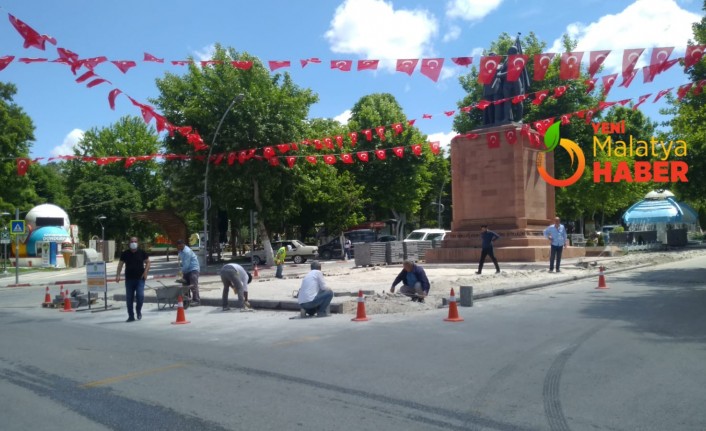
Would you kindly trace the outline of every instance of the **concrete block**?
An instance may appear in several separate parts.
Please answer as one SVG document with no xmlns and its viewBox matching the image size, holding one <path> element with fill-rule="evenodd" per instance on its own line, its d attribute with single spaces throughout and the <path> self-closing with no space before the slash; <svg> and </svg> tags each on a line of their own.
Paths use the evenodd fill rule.
<svg viewBox="0 0 706 431">
<path fill-rule="evenodd" d="M 460 300 L 459 305 L 466 307 L 473 307 L 473 286 L 460 286 Z"/>
</svg>

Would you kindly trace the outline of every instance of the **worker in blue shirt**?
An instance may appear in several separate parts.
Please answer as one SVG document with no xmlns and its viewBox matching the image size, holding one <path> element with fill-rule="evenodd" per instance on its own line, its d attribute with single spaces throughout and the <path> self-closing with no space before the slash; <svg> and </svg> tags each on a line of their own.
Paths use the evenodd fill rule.
<svg viewBox="0 0 706 431">
<path fill-rule="evenodd" d="M 481 225 L 481 235 L 482 247 L 480 259 L 478 269 L 476 274 L 481 274 L 484 263 L 487 256 L 489 256 L 494 264 L 496 269 L 496 273 L 500 273 L 499 263 L 494 255 L 493 242 L 501 237 L 494 232 L 488 230 L 487 225 Z"/>
<path fill-rule="evenodd" d="M 199 305 L 200 300 L 199 287 L 198 282 L 199 278 L 200 266 L 196 255 L 181 239 L 177 241 L 178 256 L 181 263 L 181 270 L 183 279 L 186 281 L 190 288 L 192 299 L 191 305 Z"/>
<path fill-rule="evenodd" d="M 403 269 L 395 279 L 389 292 L 394 293 L 396 285 L 402 281 L 403 285 L 400 289 L 400 293 L 411 297 L 412 301 L 417 301 L 424 304 L 424 299 L 428 294 L 430 287 L 430 283 L 423 268 L 415 263 L 411 260 L 405 260 L 403 264 Z"/>
<path fill-rule="evenodd" d="M 555 217 L 554 224 L 551 225 L 544 230 L 544 234 L 545 238 L 549 239 L 551 243 L 550 264 L 549 272 L 553 272 L 556 266 L 556 272 L 559 273 L 562 253 L 567 239 L 567 235 L 566 228 L 562 225 L 559 217 Z"/>
</svg>

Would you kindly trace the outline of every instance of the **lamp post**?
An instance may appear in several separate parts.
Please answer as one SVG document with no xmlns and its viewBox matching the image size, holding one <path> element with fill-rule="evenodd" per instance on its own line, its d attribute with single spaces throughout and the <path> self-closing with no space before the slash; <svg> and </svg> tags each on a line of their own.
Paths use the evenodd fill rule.
<svg viewBox="0 0 706 431">
<path fill-rule="evenodd" d="M 103 255 L 103 259 L 105 260 L 105 253 L 106 255 L 105 249 L 105 245 L 104 240 L 105 242 L 104 227 L 103 222 L 107 217 L 103 215 L 102 215 L 98 217 L 97 218 L 101 226 L 102 231 L 101 242 L 101 251 Z"/>
<path fill-rule="evenodd" d="M 203 266 L 207 267 L 208 245 L 208 210 L 210 206 L 210 201 L 208 197 L 208 174 L 211 156 L 220 129 L 227 115 L 235 104 L 235 103 L 240 101 L 244 98 L 244 94 L 237 94 L 232 100 L 218 123 L 206 160 L 206 166 L 204 180 L 203 207 L 203 240 L 201 245 L 202 251 Z"/>
<path fill-rule="evenodd" d="M 7 274 L 7 245 L 9 242 L 9 235 L 7 227 L 5 223 L 4 217 L 11 214 L 7 212 L 0 213 L 0 217 L 2 217 L 2 235 L 3 235 L 2 239 L 4 251 L 3 254 L 3 275 Z"/>
</svg>

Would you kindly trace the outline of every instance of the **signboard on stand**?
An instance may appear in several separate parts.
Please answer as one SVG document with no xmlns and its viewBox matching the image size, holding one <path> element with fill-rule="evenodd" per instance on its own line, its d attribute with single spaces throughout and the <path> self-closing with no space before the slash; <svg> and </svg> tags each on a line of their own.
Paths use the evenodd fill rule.
<svg viewBox="0 0 706 431">
<path fill-rule="evenodd" d="M 91 309 L 91 300 L 92 294 L 102 292 L 104 297 L 104 308 L 102 309 L 92 310 L 93 312 L 100 311 L 106 311 L 110 308 L 112 310 L 120 309 L 118 307 L 113 307 L 108 305 L 107 296 L 107 286 L 106 267 L 106 263 L 101 261 L 102 262 L 91 262 L 86 264 L 86 275 L 89 299 L 88 302 L 88 309 Z"/>
</svg>

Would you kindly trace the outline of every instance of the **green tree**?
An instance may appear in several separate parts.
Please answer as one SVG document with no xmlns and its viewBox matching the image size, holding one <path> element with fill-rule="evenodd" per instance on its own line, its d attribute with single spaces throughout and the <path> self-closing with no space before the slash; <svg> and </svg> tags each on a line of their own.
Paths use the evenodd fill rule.
<svg viewBox="0 0 706 431">
<path fill-rule="evenodd" d="M 203 68 L 192 65 L 184 75 L 167 74 L 156 81 L 160 95 L 153 101 L 173 124 L 193 126 L 210 146 L 215 142 L 214 155 L 300 140 L 306 128 L 305 120 L 311 105 L 317 101 L 317 96 L 308 89 L 298 88 L 287 73 L 271 75 L 258 59 L 250 55 L 217 45 L 213 59 L 223 63 Z M 271 227 L 279 227 L 296 212 L 297 206 L 291 191 L 299 184 L 295 172 L 283 166 L 272 167 L 263 159 L 261 150 L 254 157 L 242 164 L 214 164 L 208 178 L 211 213 L 226 211 L 230 219 L 236 218 L 235 207 L 257 210 L 259 235 L 268 253 Z M 180 207 L 191 213 L 191 228 L 201 230 L 196 220 L 203 209 L 201 201 L 194 198 L 203 194 L 205 167 L 203 161 L 193 159 L 165 163 L 165 173 L 171 196 Z M 166 138 L 165 145 L 168 150 L 180 154 L 190 154 L 200 158 L 182 136 L 177 134 Z M 246 72 L 231 66 L 231 61 L 253 61 L 253 67 Z M 244 95 L 224 117 L 234 97 Z M 216 129 L 222 117 L 224 120 L 216 141 Z M 218 225 L 209 216 L 210 226 Z"/>
<path fill-rule="evenodd" d="M 71 204 L 70 198 L 68 195 L 64 176 L 61 165 L 57 163 L 49 163 L 45 165 L 33 165 L 29 179 L 37 195 L 36 204 L 48 203 L 52 203 L 62 208 L 69 208 Z"/>
<path fill-rule="evenodd" d="M 31 118 L 24 112 L 22 108 L 13 102 L 13 97 L 17 91 L 15 85 L 8 83 L 0 83 L 0 153 L 2 157 L 0 161 L 0 180 L 3 185 L 0 189 L 0 211 L 5 211 L 14 214 L 14 209 L 20 209 L 21 212 L 28 211 L 39 199 L 33 187 L 30 177 L 38 166 L 34 164 L 30 167 L 26 176 L 17 175 L 17 158 L 28 157 L 34 137 L 34 128 Z"/>
<path fill-rule="evenodd" d="M 370 153 L 370 163 L 360 163 L 348 165 L 350 170 L 356 178 L 356 182 L 364 186 L 366 195 L 373 205 L 370 209 L 370 214 L 374 217 L 386 217 L 391 214 L 397 221 L 396 232 L 398 238 L 402 236 L 408 215 L 419 213 L 423 199 L 433 185 L 430 165 L 434 157 L 426 144 L 426 138 L 417 128 L 408 126 L 407 119 L 397 101 L 391 94 L 384 93 L 364 96 L 354 105 L 348 126 L 350 131 L 373 130 L 373 138 L 369 141 L 362 136 L 359 137 L 356 151 L 372 151 L 378 149 L 384 149 L 386 153 L 386 160 L 377 160 L 375 154 Z M 422 144 L 423 152 L 421 156 L 413 155 L 411 149 L 412 144 Z M 383 124 L 386 128 L 384 141 L 375 133 L 374 129 Z M 404 147 L 404 155 L 400 158 L 389 150 L 395 147 Z M 399 135 L 390 127 L 397 123 L 403 125 L 403 130 Z"/>
</svg>

